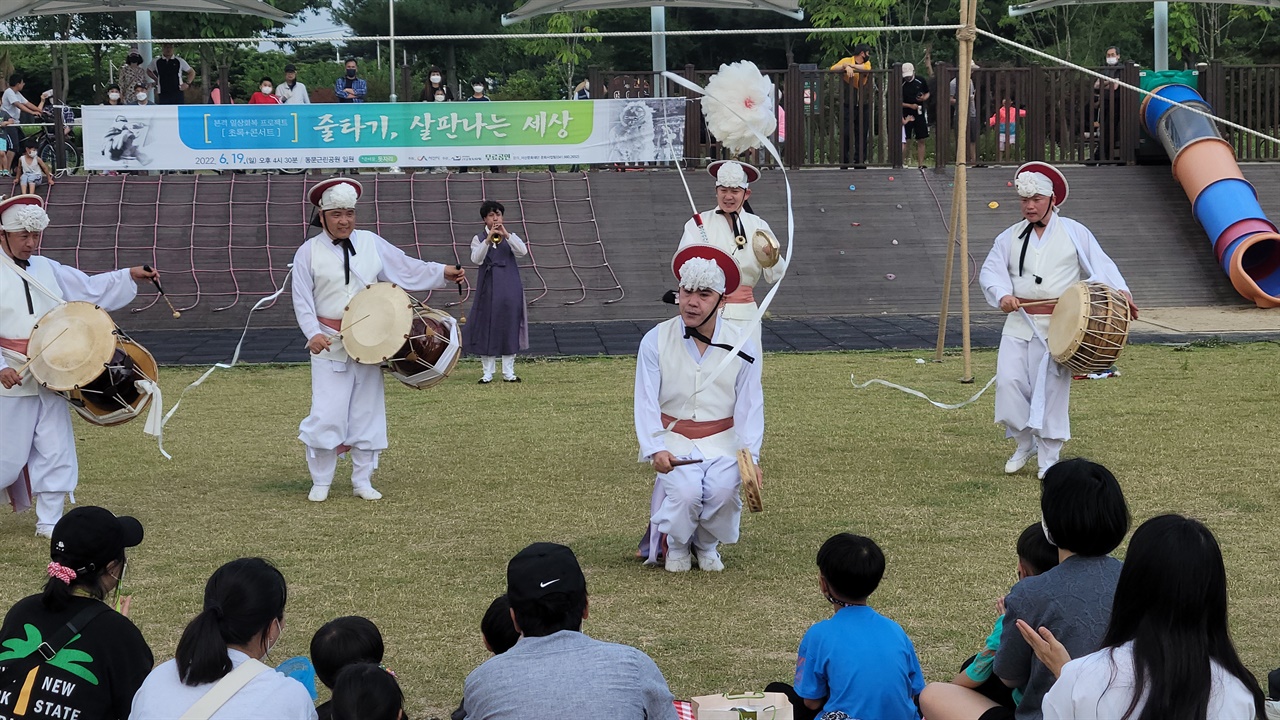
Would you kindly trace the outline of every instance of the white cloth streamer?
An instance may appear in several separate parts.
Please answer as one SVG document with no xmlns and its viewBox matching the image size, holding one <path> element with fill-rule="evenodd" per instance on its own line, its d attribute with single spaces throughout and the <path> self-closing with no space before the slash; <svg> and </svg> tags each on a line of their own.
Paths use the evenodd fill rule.
<svg viewBox="0 0 1280 720">
<path fill-rule="evenodd" d="M 996 377 L 994 376 L 975 394 L 963 402 L 952 404 L 941 403 L 933 400 L 920 391 L 880 379 L 872 379 L 860 384 L 856 382 L 855 376 L 851 374 L 850 381 L 856 389 L 864 389 L 873 384 L 881 385 L 898 390 L 925 400 L 937 408 L 948 410 L 960 409 L 976 401 L 995 383 Z"/>
<path fill-rule="evenodd" d="M 163 448 L 163 429 L 164 425 L 162 392 L 158 384 L 149 379 L 136 380 L 134 384 L 138 391 L 151 397 L 150 404 L 143 432 L 156 438 L 160 452 L 167 459 L 172 459 L 170 454 Z"/>
</svg>

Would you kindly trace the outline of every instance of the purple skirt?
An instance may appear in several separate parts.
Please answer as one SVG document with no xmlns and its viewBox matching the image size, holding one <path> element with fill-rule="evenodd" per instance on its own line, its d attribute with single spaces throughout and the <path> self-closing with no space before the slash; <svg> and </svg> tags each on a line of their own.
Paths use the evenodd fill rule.
<svg viewBox="0 0 1280 720">
<path fill-rule="evenodd" d="M 491 248 L 477 272 L 474 301 L 463 334 L 465 351 L 470 354 L 488 356 L 512 355 L 528 348 L 528 334 L 527 315 L 520 271 L 513 253 L 508 243 L 501 243 Z"/>
</svg>

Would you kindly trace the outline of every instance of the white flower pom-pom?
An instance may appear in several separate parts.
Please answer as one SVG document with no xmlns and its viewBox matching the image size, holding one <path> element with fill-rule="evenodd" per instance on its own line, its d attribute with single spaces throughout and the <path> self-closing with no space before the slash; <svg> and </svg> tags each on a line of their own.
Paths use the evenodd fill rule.
<svg viewBox="0 0 1280 720">
<path fill-rule="evenodd" d="M 755 64 L 749 61 L 740 61 L 721 65 L 718 73 L 710 78 L 705 88 L 706 97 L 702 101 L 702 108 L 709 132 L 731 153 L 738 154 L 758 147 L 762 144 L 756 134 L 768 138 L 777 128 L 777 119 L 774 109 L 774 84 L 763 75 Z"/>
<path fill-rule="evenodd" d="M 358 198 L 358 194 L 354 186 L 347 183 L 342 183 L 326 189 L 322 195 L 320 207 L 321 211 L 337 209 L 355 209 Z"/>
<path fill-rule="evenodd" d="M 30 204 L 12 205 L 5 210 L 0 218 L 0 225 L 5 231 L 12 232 L 26 231 L 31 232 L 43 232 L 48 226 L 50 221 L 46 211 L 41 206 Z"/>
<path fill-rule="evenodd" d="M 724 272 L 716 262 L 708 258 L 693 257 L 689 259 L 681 266 L 680 271 L 679 283 L 680 287 L 691 292 L 702 290 L 710 290 L 723 294 L 726 288 L 726 283 Z"/>
<path fill-rule="evenodd" d="M 1019 174 L 1015 179 L 1015 189 L 1020 197 L 1029 198 L 1038 195 L 1053 196 L 1053 183 L 1045 174 L 1027 171 Z"/>
</svg>

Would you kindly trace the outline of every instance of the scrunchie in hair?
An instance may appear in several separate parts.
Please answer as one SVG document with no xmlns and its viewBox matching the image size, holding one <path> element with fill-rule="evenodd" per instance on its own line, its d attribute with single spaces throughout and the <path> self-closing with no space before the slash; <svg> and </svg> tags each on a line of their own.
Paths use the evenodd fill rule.
<svg viewBox="0 0 1280 720">
<path fill-rule="evenodd" d="M 75 570 L 69 567 L 60 564 L 55 561 L 48 564 L 47 571 L 49 577 L 58 579 L 68 585 L 77 578 L 77 574 Z"/>
</svg>

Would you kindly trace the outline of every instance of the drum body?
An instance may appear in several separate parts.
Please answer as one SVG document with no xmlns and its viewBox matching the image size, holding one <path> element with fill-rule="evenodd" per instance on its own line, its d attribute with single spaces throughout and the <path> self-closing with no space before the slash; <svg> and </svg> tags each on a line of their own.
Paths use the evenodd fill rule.
<svg viewBox="0 0 1280 720">
<path fill-rule="evenodd" d="M 141 415 L 151 401 L 151 394 L 138 387 L 139 380 L 158 384 L 158 367 L 154 358 L 145 348 L 128 338 L 117 337 L 117 346 L 105 368 L 99 376 L 82 387 L 59 393 L 67 398 L 77 413 L 90 423 L 102 426 L 112 426 L 125 423 Z"/>
<path fill-rule="evenodd" d="M 417 389 L 424 389 L 434 386 L 450 374 L 458 362 L 462 349 L 461 333 L 456 320 L 446 313 L 420 304 L 413 308 L 414 315 L 409 336 L 394 357 L 387 359 L 387 372 L 404 384 Z"/>
<path fill-rule="evenodd" d="M 1087 374 L 1105 371 L 1113 365 L 1118 358 L 1126 342 L 1131 318 L 1128 300 L 1123 294 L 1103 284 L 1081 282 L 1069 288 L 1059 299 L 1051 316 L 1048 345 L 1051 356 L 1077 374 Z"/>
</svg>

